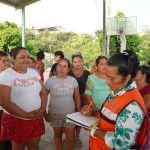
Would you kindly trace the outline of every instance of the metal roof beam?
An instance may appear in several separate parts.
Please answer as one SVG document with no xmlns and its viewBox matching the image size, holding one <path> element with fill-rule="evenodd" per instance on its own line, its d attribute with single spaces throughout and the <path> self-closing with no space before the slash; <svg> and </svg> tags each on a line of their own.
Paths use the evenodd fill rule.
<svg viewBox="0 0 150 150">
<path fill-rule="evenodd" d="M 17 8 L 15 9 L 20 9 L 26 6 L 36 2 L 41 0 L 26 0 L 24 1 L 20 0 L 16 2 L 11 0 L 0 0 L 0 4 L 1 3 Z"/>
<path fill-rule="evenodd" d="M 17 8 L 15 7 L 18 7 L 16 4 L 11 2 L 7 0 L 0 0 L 0 4 L 1 3 Z"/>
<path fill-rule="evenodd" d="M 23 3 L 21 3 L 14 8 L 19 9 L 20 9 L 26 6 L 36 2 L 41 0 L 27 0 Z"/>
</svg>

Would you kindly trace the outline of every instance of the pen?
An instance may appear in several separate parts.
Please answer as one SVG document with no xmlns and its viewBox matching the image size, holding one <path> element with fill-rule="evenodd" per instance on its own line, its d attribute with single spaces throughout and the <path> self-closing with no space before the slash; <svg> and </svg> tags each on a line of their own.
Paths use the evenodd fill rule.
<svg viewBox="0 0 150 150">
<path fill-rule="evenodd" d="M 89 110 L 93 103 L 92 100 L 86 109 L 84 114 Z"/>
</svg>

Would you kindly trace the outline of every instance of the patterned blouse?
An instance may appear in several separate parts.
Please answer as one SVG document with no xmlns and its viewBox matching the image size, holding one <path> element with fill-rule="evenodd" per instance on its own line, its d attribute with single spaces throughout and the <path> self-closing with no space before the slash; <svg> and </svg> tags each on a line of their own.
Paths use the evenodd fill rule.
<svg viewBox="0 0 150 150">
<path fill-rule="evenodd" d="M 121 111 L 117 118 L 115 132 L 110 131 L 106 132 L 104 140 L 108 147 L 121 150 L 125 150 L 129 149 L 132 145 L 134 145 L 136 140 L 137 134 L 142 123 L 145 115 L 140 106 L 137 102 L 133 101 Z M 110 94 L 108 99 L 111 101 L 112 99 L 118 95 L 122 95 L 127 91 L 136 88 L 136 84 L 134 82 L 129 85 L 116 94 L 114 95 L 113 91 L 111 94 Z"/>
</svg>

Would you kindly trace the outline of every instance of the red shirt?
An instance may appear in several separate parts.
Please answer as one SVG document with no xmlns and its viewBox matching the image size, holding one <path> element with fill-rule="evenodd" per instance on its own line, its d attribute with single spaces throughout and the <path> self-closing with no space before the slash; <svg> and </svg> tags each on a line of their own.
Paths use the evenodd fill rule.
<svg viewBox="0 0 150 150">
<path fill-rule="evenodd" d="M 44 62 L 43 64 L 42 60 L 36 60 L 35 65 L 35 70 L 36 68 L 39 72 L 41 77 L 41 79 L 44 83 L 44 70 L 45 72 L 44 66 Z"/>
</svg>

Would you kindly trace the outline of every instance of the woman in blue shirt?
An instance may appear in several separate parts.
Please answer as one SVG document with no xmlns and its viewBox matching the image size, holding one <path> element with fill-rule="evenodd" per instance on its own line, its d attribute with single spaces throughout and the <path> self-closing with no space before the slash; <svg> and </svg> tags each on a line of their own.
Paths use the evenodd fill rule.
<svg viewBox="0 0 150 150">
<path fill-rule="evenodd" d="M 107 97 L 109 95 L 110 91 L 109 87 L 106 82 L 106 74 L 107 62 L 107 58 L 104 56 L 98 56 L 98 58 L 96 60 L 96 64 L 97 70 L 95 74 L 91 74 L 88 78 L 86 85 L 86 89 L 85 92 L 87 99 L 90 104 L 91 100 L 93 103 L 93 109 L 97 109 L 101 108 L 101 107 L 103 103 Z"/>
</svg>

